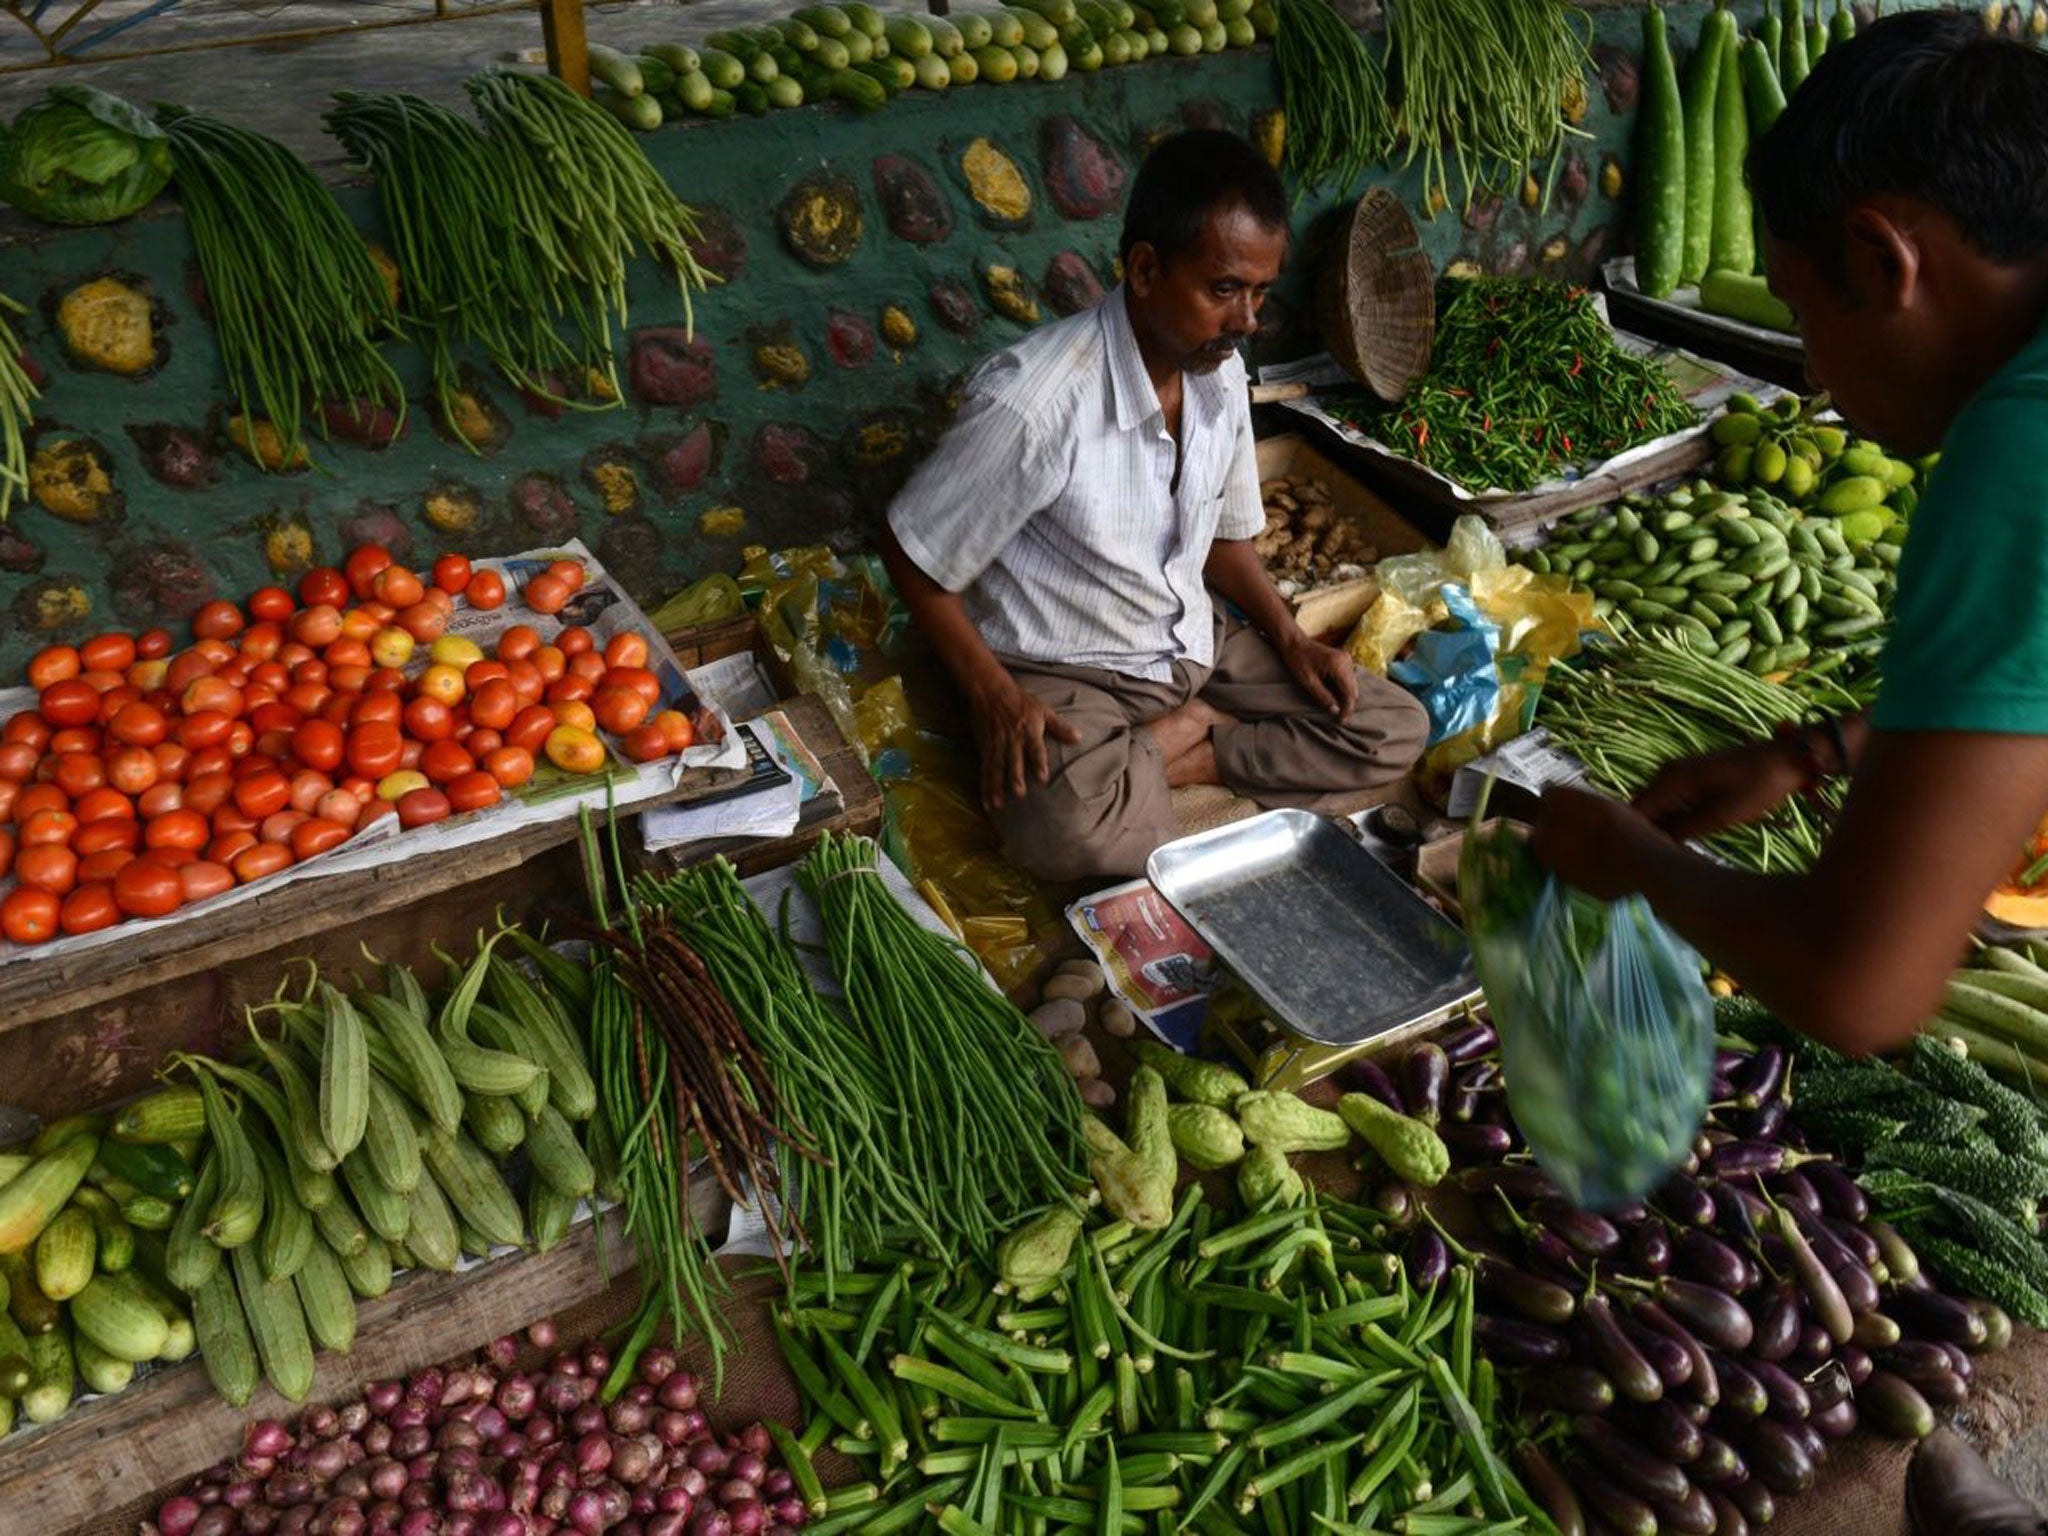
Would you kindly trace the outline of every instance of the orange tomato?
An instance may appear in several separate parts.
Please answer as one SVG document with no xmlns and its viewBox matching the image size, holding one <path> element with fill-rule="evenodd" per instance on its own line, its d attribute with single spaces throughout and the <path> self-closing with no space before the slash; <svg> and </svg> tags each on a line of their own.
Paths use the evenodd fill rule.
<svg viewBox="0 0 2048 1536">
<path fill-rule="evenodd" d="M 429 824 L 445 818 L 451 813 L 450 801 L 442 791 L 432 788 L 413 789 L 398 799 L 396 807 L 401 826 L 408 828 Z"/>
<path fill-rule="evenodd" d="M 316 807 L 323 797 L 335 791 L 333 781 L 327 774 L 307 769 L 291 775 L 289 803 L 292 809 L 311 815 L 316 813 Z"/>
<path fill-rule="evenodd" d="M 695 737 L 695 729 L 689 717 L 676 709 L 660 710 L 649 722 L 661 730 L 672 752 L 681 752 L 693 744 Z"/>
<path fill-rule="evenodd" d="M 388 624 L 388 618 L 382 613 L 380 604 L 377 610 L 367 606 L 354 606 L 343 611 L 340 639 L 352 642 L 369 642 L 379 630 Z"/>
<path fill-rule="evenodd" d="M 446 618 L 452 616 L 455 606 L 455 597 L 436 585 L 429 584 L 426 589 L 423 601 L 435 608 Z"/>
<path fill-rule="evenodd" d="M 597 727 L 595 714 L 588 704 L 581 701 L 566 700 L 553 703 L 549 707 L 558 725 L 566 725 L 593 732 Z"/>
<path fill-rule="evenodd" d="M 245 619 L 240 609 L 226 600 L 216 599 L 201 606 L 191 621 L 192 633 L 201 638 L 228 638 L 239 634 L 245 626 Z"/>
<path fill-rule="evenodd" d="M 367 778 L 380 779 L 398 767 L 403 753 L 404 739 L 397 724 L 379 720 L 355 725 L 349 735 L 346 746 L 346 759 L 352 771 Z"/>
<path fill-rule="evenodd" d="M 309 606 L 293 616 L 291 623 L 291 633 L 302 644 L 317 649 L 330 645 L 342 636 L 343 624 L 341 612 L 332 604 L 323 603 Z"/>
<path fill-rule="evenodd" d="M 259 842 L 242 850 L 234 857 L 231 867 L 238 882 L 248 884 L 289 867 L 294 861 L 290 848 L 281 844 Z"/>
<path fill-rule="evenodd" d="M 501 575 L 495 570 L 482 570 L 474 573 L 464 589 L 464 596 L 472 607 L 485 611 L 494 610 L 503 605 L 506 595 L 505 584 Z"/>
<path fill-rule="evenodd" d="M 67 644 L 48 646 L 40 651 L 30 660 L 27 670 L 27 682 L 38 690 L 45 690 L 54 684 L 75 679 L 83 669 L 83 661 L 78 649 Z"/>
<path fill-rule="evenodd" d="M 550 762 L 567 772 L 578 774 L 594 773 L 603 768 L 607 754 L 601 741 L 590 729 L 568 724 L 558 725 L 549 735 L 543 748 Z"/>
<path fill-rule="evenodd" d="M 369 653 L 372 663 L 377 666 L 403 668 L 411 659 L 417 644 L 415 636 L 407 629 L 395 625 L 378 629 L 369 639 Z"/>
<path fill-rule="evenodd" d="M 497 646 L 497 657 L 507 664 L 532 658 L 542 645 L 540 636 L 533 627 L 523 624 L 515 624 L 507 627 L 501 634 Z"/>
<path fill-rule="evenodd" d="M 123 674 L 130 686 L 140 689 L 147 696 L 154 692 L 167 692 L 164 687 L 169 664 L 161 659 L 135 661 L 127 668 Z"/>
<path fill-rule="evenodd" d="M 655 761 L 671 754 L 671 749 L 665 735 L 659 726 L 649 723 L 626 731 L 621 742 L 622 751 L 629 760 L 641 763 Z"/>
<path fill-rule="evenodd" d="M 423 600 L 425 588 L 419 577 L 403 565 L 389 564 L 375 574 L 372 584 L 372 589 L 377 600 L 386 604 L 395 610 L 403 610 Z"/>
<path fill-rule="evenodd" d="M 366 669 L 383 669 L 385 664 L 377 660 L 368 639 L 342 637 L 324 647 L 320 658 L 333 670 L 357 665 Z M 379 631 L 373 630 L 372 637 Z"/>
<path fill-rule="evenodd" d="M 20 885 L 62 896 L 76 885 L 78 857 L 70 848 L 62 845 L 43 845 L 22 848 L 15 861 L 14 876 Z"/>
<path fill-rule="evenodd" d="M 419 697 L 437 701 L 451 707 L 461 701 L 467 691 L 463 671 L 456 666 L 437 662 L 423 672 L 415 685 Z"/>
<path fill-rule="evenodd" d="M 122 917 L 110 882 L 100 881 L 78 886 L 66 896 L 60 909 L 59 924 L 64 935 L 76 935 L 98 931 L 118 923 Z"/>
<path fill-rule="evenodd" d="M 551 615 L 559 613 L 573 595 L 573 591 L 565 580 L 550 573 L 533 577 L 524 586 L 523 595 L 526 605 L 536 613 Z"/>
<path fill-rule="evenodd" d="M 108 632 L 92 637 L 79 648 L 79 656 L 85 669 L 124 671 L 138 658 L 134 637 L 118 632 Z"/>
<path fill-rule="evenodd" d="M 233 888 L 235 881 L 234 873 L 228 866 L 209 860 L 196 860 L 180 867 L 177 871 L 186 905 L 199 902 Z"/>
<path fill-rule="evenodd" d="M 460 743 L 444 739 L 427 746 L 421 758 L 420 769 L 431 783 L 445 785 L 475 769 L 475 759 Z"/>
<path fill-rule="evenodd" d="M 507 745 L 492 750 L 482 758 L 482 766 L 503 788 L 510 789 L 523 785 L 531 779 L 535 765 L 532 753 L 525 748 Z"/>
<path fill-rule="evenodd" d="M 24 945 L 40 944 L 53 938 L 59 930 L 60 900 L 49 892 L 21 886 L 0 900 L 0 933 L 12 942 Z"/>
<path fill-rule="evenodd" d="M 604 659 L 609 667 L 645 667 L 650 653 L 648 641 L 642 635 L 628 631 L 615 634 L 607 643 L 603 651 Z"/>
<path fill-rule="evenodd" d="M 641 726 L 649 717 L 649 706 L 643 697 L 630 689 L 608 685 L 598 690 L 590 701 L 592 711 L 600 727 L 614 735 L 623 735 Z"/>
<path fill-rule="evenodd" d="M 97 720 L 99 708 L 99 693 L 81 678 L 75 676 L 51 683 L 40 690 L 37 709 L 47 723 L 56 728 L 86 726 Z"/>
<path fill-rule="evenodd" d="M 435 561 L 431 569 L 432 581 L 436 587 L 452 596 L 463 593 L 473 578 L 473 572 L 469 558 L 459 553 L 450 552 L 442 555 Z"/>
<path fill-rule="evenodd" d="M 568 588 L 572 595 L 581 589 L 586 579 L 586 574 L 580 562 L 566 558 L 549 563 L 546 574 L 562 581 Z"/>
</svg>

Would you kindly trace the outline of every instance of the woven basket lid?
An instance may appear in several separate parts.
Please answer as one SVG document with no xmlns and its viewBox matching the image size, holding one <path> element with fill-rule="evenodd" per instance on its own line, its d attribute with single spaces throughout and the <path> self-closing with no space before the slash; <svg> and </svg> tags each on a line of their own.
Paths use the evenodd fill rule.
<svg viewBox="0 0 2048 1536">
<path fill-rule="evenodd" d="M 1429 364 L 1434 336 L 1434 269 L 1402 200 L 1384 188 L 1374 188 L 1361 198 L 1350 215 L 1342 238 L 1334 244 L 1318 278 L 1316 301 L 1317 322 L 1328 349 L 1345 370 L 1384 401 L 1398 401 Z"/>
</svg>

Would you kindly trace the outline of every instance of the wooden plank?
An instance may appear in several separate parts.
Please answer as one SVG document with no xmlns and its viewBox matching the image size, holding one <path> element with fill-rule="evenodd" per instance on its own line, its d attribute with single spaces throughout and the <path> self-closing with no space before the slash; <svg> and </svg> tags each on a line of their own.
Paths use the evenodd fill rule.
<svg viewBox="0 0 2048 1536">
<path fill-rule="evenodd" d="M 34 1530 L 61 1536 L 102 1520 L 112 1510 L 151 1499 L 239 1449 L 246 1420 L 301 1412 L 263 1385 L 245 1411 L 219 1400 L 197 1361 L 153 1373 L 122 1393 L 81 1405 L 52 1425 L 0 1438 L 0 1512 L 35 1511 Z M 510 1254 L 454 1276 L 414 1271 L 382 1298 L 359 1305 L 356 1346 L 350 1355 L 321 1354 L 309 1403 L 337 1403 L 357 1397 L 367 1383 L 459 1357 L 495 1338 L 584 1303 L 633 1269 L 633 1253 L 623 1234 L 622 1212 L 615 1208 L 596 1221 L 581 1224 L 549 1254 Z M 708 1232 L 723 1233 L 729 1208 L 714 1182 L 706 1177 L 691 1184 L 691 1204 Z M 0 1530 L 16 1531 L 13 1521 L 0 1516 Z"/>
<path fill-rule="evenodd" d="M 589 60 L 582 0 L 541 0 L 543 34 L 550 71 L 582 96 L 590 96 Z"/>
</svg>

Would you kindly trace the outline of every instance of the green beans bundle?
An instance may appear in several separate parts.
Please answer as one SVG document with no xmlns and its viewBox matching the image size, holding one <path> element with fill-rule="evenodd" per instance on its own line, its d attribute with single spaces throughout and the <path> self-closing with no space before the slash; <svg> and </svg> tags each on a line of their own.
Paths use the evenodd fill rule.
<svg viewBox="0 0 2048 1536">
<path fill-rule="evenodd" d="M 673 194 L 623 124 L 552 77 L 493 69 L 471 78 L 466 87 L 483 121 L 520 230 L 532 246 L 532 258 L 547 275 L 556 313 L 575 322 L 589 347 L 604 358 L 614 397 L 618 394 L 611 360 L 611 327 L 627 320 L 626 262 L 637 247 L 675 267 L 688 324 L 693 290 L 703 290 L 706 280 L 689 247 L 699 234 L 693 211 Z"/>
<path fill-rule="evenodd" d="M 1392 149 L 1394 137 L 1382 63 L 1366 39 L 1335 13 L 1326 0 L 1286 0 L 1280 9 L 1275 49 L 1287 122 L 1286 164 L 1305 190 L 1329 178 L 1337 178 L 1339 199 Z"/>
<path fill-rule="evenodd" d="M 1518 188 L 1532 164 L 1551 157 L 1553 178 L 1566 127 L 1566 101 L 1583 98 L 1590 26 L 1583 14 L 1564 0 L 1388 0 L 1388 31 L 1401 85 L 1400 120 L 1409 144 L 1406 166 L 1423 159 L 1425 204 L 1432 212 L 1451 198 L 1445 150 L 1456 162 L 1468 211 L 1477 193 Z"/>
<path fill-rule="evenodd" d="M 28 482 L 24 429 L 30 421 L 38 391 L 23 362 L 22 347 L 7 319 L 8 313 L 24 314 L 25 307 L 0 293 L 0 522 L 5 520 L 15 494 L 27 492 Z"/>
<path fill-rule="evenodd" d="M 786 1136 L 815 1138 L 824 1160 L 784 1159 L 784 1195 L 810 1239 L 812 1260 L 823 1270 L 830 1302 L 836 1305 L 836 1281 L 864 1256 L 905 1237 L 936 1251 L 944 1246 L 932 1191 L 915 1185 L 894 1165 L 886 1139 L 897 1109 L 880 1061 L 848 1019 L 817 995 L 789 944 L 772 932 L 728 863 L 721 859 L 639 887 L 642 901 L 661 907 L 702 957 L 719 988 L 746 1018 L 790 1118 L 780 1126 Z"/>
<path fill-rule="evenodd" d="M 253 449 L 258 423 L 267 420 L 277 435 L 282 465 L 302 463 L 303 417 L 316 404 L 332 403 L 366 411 L 372 405 L 390 406 L 402 422 L 405 404 L 402 385 L 373 339 L 398 325 L 394 301 L 360 236 L 324 185 L 296 156 L 271 139 L 181 108 L 161 111 L 171 146 L 177 187 L 185 206 L 226 368 Z"/>
<path fill-rule="evenodd" d="M 1855 701 L 1826 680 L 1800 674 L 1784 685 L 1770 683 L 1699 648 L 1681 632 L 1655 631 L 1572 664 L 1555 665 L 1547 675 L 1538 719 L 1548 726 L 1557 745 L 1580 759 L 1600 787 L 1623 795 L 1639 792 L 1668 762 L 1763 740 L 1781 725 L 1801 723 L 1821 712 L 1853 707 Z M 1764 820 L 1722 832 L 1707 840 L 1720 854 L 1743 867 L 1766 873 L 1804 870 L 1819 857 L 1827 818 L 1841 801 L 1838 784 L 1823 790 L 1819 806 L 1795 797 Z"/>
<path fill-rule="evenodd" d="M 849 1015 L 895 1100 L 884 1139 L 896 1175 L 922 1195 L 945 1253 L 984 1252 L 1003 1228 L 1024 1213 L 1053 1202 L 1067 1202 L 1081 1185 L 1081 1102 L 1055 1051 L 984 977 L 977 963 L 959 945 L 920 926 L 884 885 L 870 839 L 825 837 L 798 873 L 821 909 L 832 967 L 845 991 Z"/>
<path fill-rule="evenodd" d="M 1400 404 L 1389 408 L 1360 390 L 1336 391 L 1325 397 L 1325 408 L 1396 451 L 1470 490 L 1525 491 L 1569 467 L 1591 463 L 1692 425 L 1698 417 L 1662 364 L 1622 349 L 1584 287 L 1517 279 L 1452 279 L 1442 284 L 1432 365 Z"/>
<path fill-rule="evenodd" d="M 607 348 L 580 356 L 557 331 L 551 281 L 524 234 L 491 146 L 473 125 L 444 106 L 404 93 L 343 93 L 326 116 L 326 124 L 359 164 L 375 175 L 381 210 L 401 276 L 401 300 L 408 329 L 425 349 L 444 420 L 460 434 L 460 414 L 453 405 L 460 383 L 453 349 L 466 342 L 480 345 L 504 378 L 523 391 L 567 405 L 580 405 L 563 381 L 582 378 L 587 368 L 604 366 Z"/>
</svg>

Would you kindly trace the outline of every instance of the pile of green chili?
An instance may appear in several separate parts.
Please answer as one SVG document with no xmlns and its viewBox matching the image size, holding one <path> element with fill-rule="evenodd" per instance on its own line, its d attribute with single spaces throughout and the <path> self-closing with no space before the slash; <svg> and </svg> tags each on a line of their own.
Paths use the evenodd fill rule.
<svg viewBox="0 0 2048 1536">
<path fill-rule="evenodd" d="M 1280 9 L 1275 51 L 1287 124 L 1286 163 L 1304 191 L 1328 179 L 1337 181 L 1339 199 L 1393 148 L 1394 136 L 1382 63 L 1366 39 L 1337 15 L 1325 0 L 1286 0 Z"/>
<path fill-rule="evenodd" d="M 1400 404 L 1389 408 L 1362 390 L 1334 391 L 1321 400 L 1327 410 L 1393 450 L 1470 490 L 1524 491 L 1569 468 L 1593 463 L 1692 425 L 1698 416 L 1660 362 L 1623 350 L 1585 289 L 1551 282 L 1514 279 L 1452 279 L 1440 286 L 1436 335 L 1431 367 Z"/>
<path fill-rule="evenodd" d="M 445 422 L 460 436 L 460 413 L 453 406 L 460 384 L 454 349 L 466 343 L 479 345 L 506 380 L 525 392 L 566 405 L 579 404 L 564 384 L 607 364 L 608 346 L 580 354 L 566 342 L 552 320 L 558 309 L 551 282 L 510 201 L 511 183 L 496 169 L 496 153 L 475 126 L 446 108 L 411 94 L 339 92 L 325 122 L 358 163 L 375 177 L 384 222 L 399 269 L 405 325 L 424 348 Z"/>
<path fill-rule="evenodd" d="M 0 293 L 0 522 L 5 520 L 15 495 L 28 492 L 27 456 L 24 430 L 32 419 L 34 402 L 39 393 L 25 366 L 20 342 L 8 320 L 8 314 L 25 314 L 25 307 Z"/>
<path fill-rule="evenodd" d="M 283 466 L 302 464 L 304 415 L 321 403 L 348 407 L 361 414 L 387 406 L 403 421 L 403 386 L 375 342 L 398 325 L 394 300 L 359 234 L 324 185 L 299 158 L 270 138 L 178 107 L 158 110 L 170 141 L 179 196 L 185 205 L 225 366 L 253 450 L 258 425 L 266 420 L 276 434 Z"/>
<path fill-rule="evenodd" d="M 1446 155 L 1456 163 L 1466 209 L 1482 191 L 1506 192 L 1520 187 L 1534 165 L 1548 159 L 1554 180 L 1566 131 L 1566 102 L 1583 99 L 1591 28 L 1587 16 L 1565 0 L 1386 0 L 1390 53 L 1399 77 L 1401 128 L 1409 146 L 1405 166 L 1423 161 L 1425 206 L 1433 211 L 1452 197 Z"/>
<path fill-rule="evenodd" d="M 549 294 L 549 314 L 568 320 L 581 334 L 586 354 L 602 358 L 612 397 L 618 394 L 611 333 L 627 321 L 627 262 L 637 248 L 675 267 L 688 324 L 693 290 L 703 290 L 706 279 L 689 246 L 700 235 L 692 209 L 675 196 L 622 123 L 551 76 L 492 69 L 471 78 L 465 86 L 483 122 L 505 199 Z"/>
</svg>

